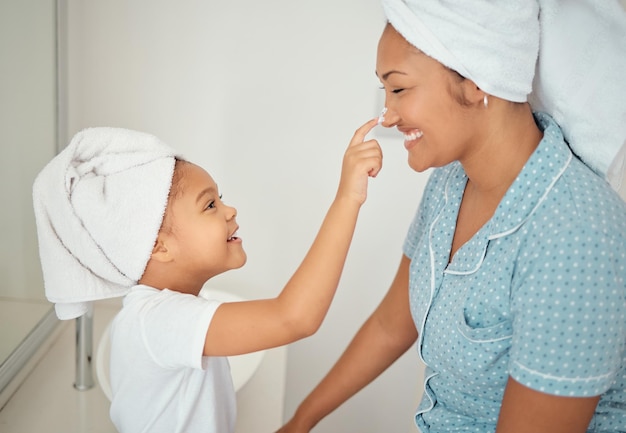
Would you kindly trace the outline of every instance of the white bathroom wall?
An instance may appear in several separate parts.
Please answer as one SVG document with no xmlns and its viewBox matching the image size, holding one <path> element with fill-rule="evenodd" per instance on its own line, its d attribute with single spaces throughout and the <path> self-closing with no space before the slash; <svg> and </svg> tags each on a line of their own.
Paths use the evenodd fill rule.
<svg viewBox="0 0 626 433">
<path fill-rule="evenodd" d="M 1 0 L 0 5 L 0 150 L 0 260 L 0 408 L 12 387 L 7 385 L 14 376 L 19 362 L 9 360 L 9 356 L 27 352 L 25 340 L 32 342 L 42 329 L 32 332 L 52 307 L 44 298 L 42 273 L 40 267 L 32 199 L 32 187 L 35 176 L 56 151 L 55 26 L 54 0 Z"/>
<path fill-rule="evenodd" d="M 151 132 L 181 151 L 186 157 L 204 166 L 215 178 L 227 203 L 237 206 L 240 231 L 249 260 L 245 267 L 216 278 L 211 284 L 247 298 L 275 296 L 293 273 L 312 241 L 336 189 L 343 152 L 355 129 L 382 109 L 382 102 L 374 72 L 377 40 L 385 22 L 377 0 L 320 0 L 305 3 L 286 0 L 224 2 L 183 0 L 175 2 L 142 0 L 68 0 L 68 67 L 69 135 L 87 126 L 122 126 Z M 401 244 L 427 176 L 409 170 L 401 139 L 387 133 L 379 135 L 385 157 L 383 171 L 372 182 L 336 299 L 319 333 L 289 347 L 285 390 L 280 379 L 285 371 L 276 371 L 276 388 L 268 387 L 259 399 L 283 398 L 287 417 L 330 367 L 387 290 L 401 255 Z M 378 380 L 317 427 L 315 432 L 415 432 L 411 418 L 418 397 L 420 369 L 416 355 L 412 350 Z"/>
<path fill-rule="evenodd" d="M 2 154 L 0 161 L 0 200 L 3 206 L 0 215 L 0 297 L 24 300 L 43 300 L 42 278 L 40 270 L 32 200 L 32 185 L 37 173 L 54 154 L 56 149 L 55 84 L 55 29 L 53 0 L 39 1 L 3 0 L 0 5 L 0 147 Z"/>
</svg>

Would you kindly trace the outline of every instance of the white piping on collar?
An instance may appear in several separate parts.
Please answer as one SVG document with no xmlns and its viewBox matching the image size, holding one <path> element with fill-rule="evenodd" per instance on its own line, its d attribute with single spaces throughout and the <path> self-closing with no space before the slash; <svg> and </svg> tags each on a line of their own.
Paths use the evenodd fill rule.
<svg viewBox="0 0 626 433">
<path fill-rule="evenodd" d="M 512 228 L 500 233 L 489 235 L 487 239 L 490 241 L 506 236 L 515 232 L 524 224 L 545 200 L 549 192 L 551 191 L 555 184 L 561 177 L 572 161 L 573 155 L 570 150 L 568 159 L 561 169 L 551 182 L 546 190 L 535 206 L 521 222 Z M 486 256 L 487 248 L 486 244 L 482 255 L 476 267 L 468 271 L 457 271 L 445 269 L 444 272 L 453 275 L 468 275 L 476 272 L 482 265 Z"/>
<path fill-rule="evenodd" d="M 570 150 L 568 158 L 566 162 L 558 173 L 553 179 L 544 193 L 535 206 L 528 214 L 519 224 L 512 228 L 503 232 L 496 234 L 490 235 L 487 240 L 493 240 L 510 234 L 518 230 L 530 217 L 538 208 L 545 200 L 547 196 L 554 186 L 555 184 L 562 176 L 571 163 L 573 156 L 572 152 Z"/>
</svg>

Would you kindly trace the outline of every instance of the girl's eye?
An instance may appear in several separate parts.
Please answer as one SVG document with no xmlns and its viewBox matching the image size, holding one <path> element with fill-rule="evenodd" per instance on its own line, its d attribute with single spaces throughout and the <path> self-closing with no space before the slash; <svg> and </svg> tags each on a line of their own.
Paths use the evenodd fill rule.
<svg viewBox="0 0 626 433">
<path fill-rule="evenodd" d="M 206 209 L 212 209 L 216 207 L 216 202 L 215 200 L 211 200 L 206 207 Z M 221 194 L 218 196 L 220 201 L 222 200 L 222 196 Z"/>
</svg>

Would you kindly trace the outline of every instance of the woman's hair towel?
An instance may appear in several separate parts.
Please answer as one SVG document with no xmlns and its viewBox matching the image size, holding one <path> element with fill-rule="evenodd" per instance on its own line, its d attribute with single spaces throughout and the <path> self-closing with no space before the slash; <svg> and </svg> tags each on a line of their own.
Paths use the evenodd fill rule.
<svg viewBox="0 0 626 433">
<path fill-rule="evenodd" d="M 473 82 L 486 93 L 514 102 L 525 102 L 531 90 L 539 46 L 539 6 L 535 0 L 381 0 L 386 17 L 393 27 L 413 46 Z"/>
</svg>

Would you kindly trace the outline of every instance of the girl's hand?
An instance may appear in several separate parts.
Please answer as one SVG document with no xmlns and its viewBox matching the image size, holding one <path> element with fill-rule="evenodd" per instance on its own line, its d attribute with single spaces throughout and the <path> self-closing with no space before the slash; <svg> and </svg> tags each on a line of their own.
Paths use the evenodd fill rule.
<svg viewBox="0 0 626 433">
<path fill-rule="evenodd" d="M 357 129 L 345 153 L 343 161 L 342 172 L 337 194 L 337 198 L 347 198 L 355 201 L 360 205 L 366 201 L 367 193 L 368 177 L 376 177 L 382 167 L 382 152 L 379 143 L 373 139 L 364 141 L 366 136 L 378 123 L 378 119 L 372 119 Z"/>
</svg>

